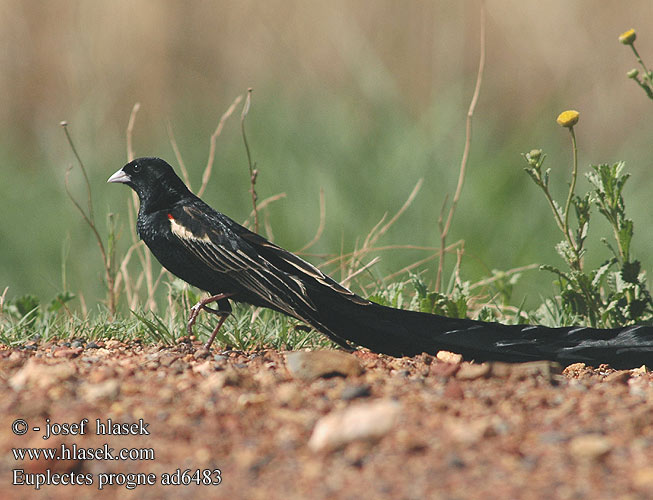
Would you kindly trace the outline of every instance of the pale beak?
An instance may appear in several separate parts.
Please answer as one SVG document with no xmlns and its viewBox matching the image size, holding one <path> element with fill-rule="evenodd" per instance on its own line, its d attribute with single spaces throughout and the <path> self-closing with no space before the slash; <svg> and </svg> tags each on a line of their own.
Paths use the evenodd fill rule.
<svg viewBox="0 0 653 500">
<path fill-rule="evenodd" d="M 131 180 L 130 176 L 121 169 L 120 169 L 111 176 L 107 181 L 109 183 L 129 183 Z"/>
</svg>

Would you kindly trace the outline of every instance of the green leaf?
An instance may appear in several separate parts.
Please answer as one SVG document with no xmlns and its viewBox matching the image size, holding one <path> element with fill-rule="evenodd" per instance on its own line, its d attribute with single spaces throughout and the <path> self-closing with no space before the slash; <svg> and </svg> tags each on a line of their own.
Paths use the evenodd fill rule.
<svg viewBox="0 0 653 500">
<path fill-rule="evenodd" d="M 629 219 L 623 219 L 621 222 L 621 226 L 618 231 L 618 235 L 620 247 L 623 253 L 622 257 L 624 261 L 629 261 L 629 255 L 630 247 L 633 235 L 633 221 Z"/>
<path fill-rule="evenodd" d="M 369 296 L 368 295 L 367 300 L 368 300 L 382 306 L 389 306 L 390 304 L 386 297 L 380 294 L 374 294 Z"/>
<path fill-rule="evenodd" d="M 570 279 L 568 275 L 556 267 L 549 265 L 545 264 L 540 266 L 540 270 L 543 270 L 551 272 L 557 275 L 561 278 L 567 281 L 571 280 Z"/>
<path fill-rule="evenodd" d="M 526 171 L 536 184 L 541 187 L 544 187 L 539 172 L 533 168 L 528 167 L 524 167 L 524 171 Z"/>
<path fill-rule="evenodd" d="M 14 303 L 21 318 L 32 311 L 38 308 L 40 304 L 40 300 L 34 295 L 27 294 L 17 298 Z"/>
<path fill-rule="evenodd" d="M 556 250 L 566 263 L 571 267 L 576 267 L 577 259 L 571 247 L 567 241 L 563 240 L 556 245 Z"/>
<path fill-rule="evenodd" d="M 412 285 L 414 287 L 418 297 L 420 299 L 427 297 L 428 293 L 428 287 L 420 277 L 414 274 L 410 275 Z"/>
<path fill-rule="evenodd" d="M 132 310 L 132 314 L 142 323 L 143 323 L 150 333 L 153 340 L 161 342 L 168 345 L 173 345 L 175 340 L 174 334 L 170 332 L 168 328 L 158 316 L 152 314 L 153 319 L 151 320 L 146 317 L 145 314 L 140 314 Z"/>
<path fill-rule="evenodd" d="M 583 294 L 580 293 L 574 289 L 568 288 L 561 292 L 561 296 L 563 301 L 563 305 L 567 307 L 575 314 L 583 316 L 587 316 L 589 311 L 588 305 Z"/>
<path fill-rule="evenodd" d="M 591 283 L 592 287 L 596 288 L 599 286 L 601 281 L 606 274 L 612 266 L 616 263 L 616 259 L 612 258 L 604 263 L 597 269 L 592 272 L 593 277 Z"/>
<path fill-rule="evenodd" d="M 620 258 L 620 254 L 614 248 L 606 238 L 601 238 L 600 241 L 608 247 L 611 251 L 616 259 L 618 259 Z"/>
<path fill-rule="evenodd" d="M 641 270 L 641 265 L 639 261 L 636 260 L 631 262 L 624 262 L 621 269 L 621 277 L 625 282 L 635 284 L 639 284 L 639 274 Z"/>
<path fill-rule="evenodd" d="M 75 295 L 70 292 L 66 291 L 60 293 L 52 300 L 48 306 L 47 310 L 50 312 L 55 312 L 59 310 L 68 302 L 69 302 L 75 298 Z"/>
<path fill-rule="evenodd" d="M 495 310 L 484 305 L 479 312 L 476 319 L 480 321 L 490 322 L 494 322 L 499 321 Z"/>
</svg>

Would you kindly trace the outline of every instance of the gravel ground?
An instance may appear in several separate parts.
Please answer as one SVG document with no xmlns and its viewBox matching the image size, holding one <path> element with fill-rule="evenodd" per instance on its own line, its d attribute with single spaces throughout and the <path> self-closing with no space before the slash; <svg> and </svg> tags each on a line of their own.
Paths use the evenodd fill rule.
<svg viewBox="0 0 653 500">
<path fill-rule="evenodd" d="M 500 498 L 505 499 L 644 499 L 653 498 L 653 375 L 644 367 L 626 371 L 576 364 L 563 369 L 550 362 L 516 364 L 463 362 L 451 352 L 397 359 L 362 351 L 351 354 L 336 351 L 296 352 L 208 352 L 186 337 L 173 347 L 113 341 L 32 343 L 18 349 L 3 346 L 0 351 L 0 422 L 2 445 L 0 498 L 203 498 L 422 499 Z M 28 449 L 54 448 L 58 458 L 14 458 Z M 125 448 L 134 459 L 117 456 Z"/>
</svg>

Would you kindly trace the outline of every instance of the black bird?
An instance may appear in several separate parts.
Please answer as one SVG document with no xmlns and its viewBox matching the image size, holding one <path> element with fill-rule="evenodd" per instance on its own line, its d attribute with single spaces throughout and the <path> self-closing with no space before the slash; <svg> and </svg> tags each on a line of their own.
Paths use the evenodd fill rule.
<svg viewBox="0 0 653 500">
<path fill-rule="evenodd" d="M 209 206 L 191 192 L 167 162 L 157 158 L 140 158 L 129 163 L 110 177 L 107 182 L 125 183 L 136 191 L 141 202 L 137 222 L 138 234 L 163 266 L 179 278 L 211 294 L 192 308 L 188 326 L 189 332 L 200 310 L 204 309 L 221 317 L 206 346 L 210 347 L 220 327 L 231 311 L 229 300 L 269 308 L 296 318 L 313 327 L 344 348 L 351 349 L 353 344 L 366 347 L 376 352 L 396 356 L 412 356 L 423 352 L 432 353 L 442 350 L 458 352 L 468 359 L 519 362 L 547 359 L 566 364 L 581 362 L 596 365 L 606 362 L 616 368 L 629 368 L 653 363 L 653 327 L 636 325 L 618 329 L 597 329 L 585 327 L 567 327 L 553 328 L 535 325 L 509 325 L 448 317 L 381 306 L 356 295 L 309 263 L 242 226 Z M 218 309 L 207 307 L 217 301 Z"/>
</svg>

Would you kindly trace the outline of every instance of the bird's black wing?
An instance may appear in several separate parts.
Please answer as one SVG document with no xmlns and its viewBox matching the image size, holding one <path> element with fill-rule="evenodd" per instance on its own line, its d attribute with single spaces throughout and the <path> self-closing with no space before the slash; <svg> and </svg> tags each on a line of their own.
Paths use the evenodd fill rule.
<svg viewBox="0 0 653 500">
<path fill-rule="evenodd" d="M 264 304 L 307 322 L 328 333 L 328 328 L 317 320 L 319 314 L 311 296 L 313 292 L 329 293 L 361 305 L 371 304 L 339 284 L 311 264 L 243 227 L 227 217 L 205 206 L 183 204 L 178 206 L 168 214 L 171 231 L 193 256 L 206 265 L 209 269 L 227 276 L 230 282 L 237 284 L 241 289 L 232 291 L 243 296 L 254 295 Z"/>
</svg>

